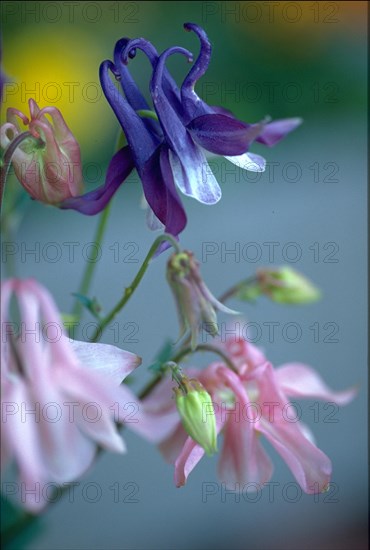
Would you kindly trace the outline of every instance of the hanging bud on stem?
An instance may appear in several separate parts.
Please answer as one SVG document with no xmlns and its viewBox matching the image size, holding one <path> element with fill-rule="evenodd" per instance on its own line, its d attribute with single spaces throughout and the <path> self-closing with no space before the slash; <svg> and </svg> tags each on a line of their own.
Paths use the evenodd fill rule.
<svg viewBox="0 0 370 550">
<path fill-rule="evenodd" d="M 212 401 L 211 397 L 198 380 L 181 375 L 181 381 L 178 380 L 179 374 L 177 373 L 176 380 L 179 384 L 179 387 L 174 389 L 176 396 L 176 405 L 181 418 L 182 424 L 188 435 L 202 447 L 209 456 L 217 452 L 217 439 L 216 420 Z"/>
<path fill-rule="evenodd" d="M 181 329 L 181 338 L 189 328 L 191 332 L 191 346 L 194 351 L 197 344 L 197 338 L 201 325 L 210 334 L 215 337 L 218 333 L 216 309 L 229 314 L 238 314 L 238 312 L 231 310 L 218 301 L 209 290 L 202 279 L 199 269 L 199 265 L 191 252 L 187 251 L 173 254 L 168 261 L 167 272 L 167 279 L 172 290 L 176 301 Z"/>
</svg>

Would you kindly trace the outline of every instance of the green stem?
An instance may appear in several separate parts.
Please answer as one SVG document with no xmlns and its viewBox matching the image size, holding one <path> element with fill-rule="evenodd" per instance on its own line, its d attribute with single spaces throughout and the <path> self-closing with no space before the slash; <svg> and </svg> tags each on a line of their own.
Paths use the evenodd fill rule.
<svg viewBox="0 0 370 550">
<path fill-rule="evenodd" d="M 28 139 L 33 139 L 38 146 L 43 146 L 44 142 L 40 139 L 34 137 L 30 131 L 26 131 L 18 135 L 9 145 L 5 151 L 3 156 L 1 169 L 0 170 L 0 209 L 1 211 L 6 180 L 8 175 L 11 163 L 12 158 L 16 150 L 20 145 L 24 141 Z"/>
<path fill-rule="evenodd" d="M 169 362 L 179 363 L 182 359 L 188 355 L 198 352 L 208 352 L 213 353 L 219 356 L 232 371 L 238 373 L 237 369 L 235 365 L 230 359 L 222 350 L 215 346 L 208 344 L 200 344 L 193 350 L 190 346 L 183 349 L 178 352 L 173 358 L 168 361 Z M 141 393 L 137 396 L 140 400 L 147 396 L 162 379 L 166 371 L 164 370 L 158 373 L 143 389 Z"/>
<path fill-rule="evenodd" d="M 256 276 L 252 276 L 234 285 L 229 289 L 222 294 L 218 299 L 221 303 L 223 303 L 232 297 L 239 292 L 239 290 L 247 285 L 251 285 L 255 283 L 256 281 Z"/>
<path fill-rule="evenodd" d="M 177 355 L 170 360 L 174 362 L 178 363 L 185 357 L 196 352 L 203 352 L 201 351 L 213 353 L 219 356 L 232 371 L 238 373 L 237 368 L 227 355 L 219 348 L 210 344 L 199 344 L 194 350 L 190 347 L 185 348 L 179 351 Z"/>
<path fill-rule="evenodd" d="M 142 279 L 146 271 L 153 256 L 162 242 L 167 241 L 175 248 L 176 252 L 180 252 L 179 246 L 176 240 L 170 235 L 165 233 L 165 234 L 159 236 L 154 242 L 137 274 L 129 287 L 126 288 L 123 296 L 113 308 L 101 321 L 95 332 L 90 340 L 92 342 L 96 342 L 100 337 L 106 327 L 124 307 L 131 297 Z"/>
<path fill-rule="evenodd" d="M 101 214 L 99 220 L 94 239 L 97 248 L 100 248 L 107 225 L 107 223 L 110 213 L 111 203 L 110 201 Z M 78 293 L 84 296 L 88 294 L 94 272 L 97 262 L 88 262 L 85 269 L 81 283 L 79 288 Z M 83 307 L 83 304 L 77 299 L 74 306 L 72 314 L 79 319 L 81 315 Z"/>
</svg>

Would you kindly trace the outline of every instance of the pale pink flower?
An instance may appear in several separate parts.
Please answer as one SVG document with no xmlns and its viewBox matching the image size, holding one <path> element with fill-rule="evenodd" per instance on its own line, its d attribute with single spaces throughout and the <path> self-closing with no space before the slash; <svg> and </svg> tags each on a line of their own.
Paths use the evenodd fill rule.
<svg viewBox="0 0 370 550">
<path fill-rule="evenodd" d="M 71 341 L 65 336 L 61 319 L 50 293 L 33 279 L 21 280 L 11 279 L 2 283 L 1 319 L 2 323 L 1 356 L 2 364 L 1 379 L 2 401 L 2 470 L 12 463 L 17 465 L 20 504 L 33 511 L 38 511 L 45 505 L 42 490 L 45 483 L 54 482 L 60 484 L 74 480 L 82 474 L 92 463 L 98 447 L 121 453 L 125 451 L 125 446 L 114 422 L 122 422 L 131 415 L 130 427 L 135 427 L 140 420 L 134 416 L 140 410 L 134 395 L 124 386 L 120 386 L 122 380 L 140 364 L 141 360 L 138 356 L 110 345 Z M 16 337 L 12 332 L 15 324 L 10 322 L 10 302 L 13 295 L 16 300 L 20 314 L 19 333 Z M 22 490 L 35 488 L 36 483 L 38 488 L 34 494 L 22 499 Z"/>
<path fill-rule="evenodd" d="M 17 178 L 33 199 L 49 204 L 57 204 L 66 199 L 80 195 L 83 190 L 83 183 L 80 148 L 77 141 L 68 127 L 60 111 L 54 107 L 47 107 L 40 110 L 35 100 L 29 99 L 30 118 L 15 108 L 8 108 L 7 113 L 7 121 L 1 128 L 0 138 L 1 146 L 5 149 L 18 135 L 27 130 L 36 138 L 40 138 L 44 143 L 43 147 L 25 140 L 17 149 L 13 155 L 12 161 Z M 20 121 L 28 128 L 21 129 Z M 50 122 L 46 115 L 52 117 Z"/>
<path fill-rule="evenodd" d="M 247 342 L 230 338 L 224 346 L 237 368 L 237 374 L 221 363 L 214 363 L 204 370 L 191 369 L 185 373 L 198 379 L 212 396 L 216 417 L 218 434 L 222 432 L 224 438 L 219 464 L 219 477 L 230 490 L 242 490 L 248 482 L 260 488 L 272 478 L 273 466 L 260 441 L 260 435 L 264 435 L 288 465 L 296 480 L 306 493 L 317 493 L 325 490 L 329 483 L 332 470 L 331 461 L 315 444 L 308 428 L 295 418 L 288 397 L 315 398 L 343 405 L 351 401 L 356 392 L 352 389 L 341 392 L 331 391 L 316 372 L 306 365 L 293 363 L 274 369 L 258 348 Z M 179 420 L 172 419 L 172 433 L 160 445 L 160 449 L 167 460 L 175 465 L 175 483 L 179 487 L 185 484 L 189 474 L 204 455 L 204 450 L 186 434 Z M 161 413 L 165 413 L 168 418 L 175 405 L 171 401 L 172 382 L 166 378 L 141 405 L 147 413 L 152 412 L 152 428 L 159 426 Z"/>
</svg>

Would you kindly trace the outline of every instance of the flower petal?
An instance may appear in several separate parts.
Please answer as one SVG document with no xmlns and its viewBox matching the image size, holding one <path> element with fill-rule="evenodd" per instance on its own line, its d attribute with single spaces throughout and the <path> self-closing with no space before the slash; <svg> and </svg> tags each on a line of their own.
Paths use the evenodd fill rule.
<svg viewBox="0 0 370 550">
<path fill-rule="evenodd" d="M 270 147 L 274 146 L 277 143 L 281 140 L 289 133 L 295 129 L 302 124 L 303 120 L 297 117 L 298 118 L 283 119 L 274 121 L 269 123 L 265 125 L 261 133 L 255 140 L 259 142 Z"/>
<path fill-rule="evenodd" d="M 115 346 L 106 344 L 81 342 L 82 341 L 69 340 L 69 343 L 77 357 L 80 364 L 89 369 L 91 369 L 100 374 L 117 385 L 120 385 L 125 378 L 135 369 L 141 364 L 141 358 L 133 353 L 123 350 Z M 65 336 L 63 339 L 68 340 Z"/>
<path fill-rule="evenodd" d="M 328 486 L 332 470 L 330 459 L 319 449 L 306 438 L 298 423 L 289 422 L 284 416 L 283 408 L 288 402 L 275 377 L 275 372 L 271 364 L 267 363 L 262 367 L 258 367 L 255 372 L 260 392 L 259 401 L 262 405 L 263 416 L 256 426 L 257 430 L 266 436 L 270 442 L 285 461 L 299 484 L 306 493 L 313 494 L 324 491 Z M 271 404 L 273 404 L 273 413 L 271 416 Z"/>
<path fill-rule="evenodd" d="M 225 156 L 225 158 L 240 168 L 251 171 L 256 172 L 264 172 L 266 167 L 266 160 L 261 156 L 256 154 L 250 153 L 243 153 L 245 154 L 234 156 Z"/>
<path fill-rule="evenodd" d="M 176 190 L 172 173 L 168 158 L 168 149 L 162 146 L 152 156 L 146 163 L 140 175 L 142 180 L 145 197 L 149 205 L 158 219 L 165 225 L 165 231 L 176 236 L 183 230 L 186 225 L 186 215 Z"/>
<path fill-rule="evenodd" d="M 261 421 L 258 426 L 258 430 L 268 439 L 287 464 L 299 484 L 306 493 L 311 494 L 319 493 L 325 491 L 329 484 L 332 471 L 331 461 L 325 454 L 307 439 L 299 427 L 295 424 L 283 423 L 276 424 L 264 421 Z"/>
<path fill-rule="evenodd" d="M 174 179 L 177 186 L 185 195 L 192 197 L 204 204 L 215 204 L 221 199 L 221 190 L 217 181 L 201 149 L 192 142 L 188 142 L 188 149 L 180 151 L 180 156 L 175 152 L 170 149 L 169 154 L 169 158 Z"/>
<path fill-rule="evenodd" d="M 128 63 L 128 57 L 134 58 L 136 54 L 136 49 L 142 50 L 148 58 L 154 71 L 159 55 L 155 47 L 148 41 L 142 38 L 138 38 L 129 40 L 126 45 L 121 51 L 121 54 L 123 63 Z M 167 69 L 164 68 L 162 82 L 164 92 L 170 102 L 180 117 L 182 117 L 183 111 L 183 107 L 180 98 L 180 93 L 176 83 Z M 136 110 L 144 107 L 134 107 Z M 122 86 L 125 88 L 122 81 Z M 117 66 L 116 60 L 115 62 Z"/>
<path fill-rule="evenodd" d="M 226 116 L 222 114 L 207 114 L 193 119 L 187 126 L 194 140 L 205 149 L 213 153 L 221 155 L 241 155 L 246 152 L 255 138 L 254 132 L 252 127 L 230 116 Z"/>
<path fill-rule="evenodd" d="M 168 144 L 171 150 L 169 158 L 175 183 L 184 194 L 190 196 L 206 204 L 214 204 L 221 198 L 221 192 L 218 183 L 210 169 L 202 151 L 193 141 L 189 133 L 163 92 L 162 83 L 164 65 L 168 56 L 174 53 L 180 53 L 190 57 L 190 52 L 181 48 L 170 48 L 161 55 L 152 76 L 150 87 L 154 105 Z"/>
<path fill-rule="evenodd" d="M 126 146 L 113 155 L 107 170 L 106 179 L 104 185 L 79 197 L 71 198 L 65 200 L 58 205 L 62 209 L 72 209 L 87 215 L 93 215 L 98 213 L 104 209 L 116 191 L 129 175 L 134 167 L 133 157 L 129 147 Z"/>
<path fill-rule="evenodd" d="M 222 366 L 216 370 L 222 381 L 231 388 L 235 396 L 235 408 L 227 412 L 223 410 L 224 415 L 229 416 L 224 430 L 224 442 L 219 467 L 219 473 L 221 480 L 225 482 L 228 488 L 235 489 L 235 484 L 255 483 L 261 486 L 270 480 L 273 470 L 271 461 L 260 444 L 255 428 L 257 419 L 253 417 L 253 412 L 246 413 L 250 408 L 250 401 L 240 378 L 228 368 Z"/>
<path fill-rule="evenodd" d="M 182 450 L 175 463 L 175 473 L 174 475 L 176 487 L 180 487 L 185 485 L 188 476 L 204 455 L 205 453 L 204 449 L 199 445 L 190 437 L 188 437 Z"/>
<path fill-rule="evenodd" d="M 353 399 L 357 392 L 356 388 L 351 388 L 347 390 L 338 392 L 331 390 L 317 373 L 312 369 L 306 365 L 298 363 L 291 363 L 279 367 L 275 372 L 276 379 L 281 389 L 289 396 L 308 398 L 312 397 L 317 398 L 340 405 L 345 405 Z"/>
<path fill-rule="evenodd" d="M 161 453 L 164 457 L 167 462 L 171 464 L 175 464 L 176 460 L 185 444 L 188 437 L 188 435 L 185 431 L 178 418 L 177 429 L 166 439 L 159 445 L 159 449 Z"/>
<path fill-rule="evenodd" d="M 148 130 L 143 121 L 127 101 L 118 92 L 109 74 L 111 70 L 114 75 L 116 69 L 112 62 L 106 60 L 101 65 L 99 71 L 100 80 L 103 91 L 121 126 L 124 132 L 133 157 L 136 168 L 138 169 L 143 166 L 157 148 L 160 141 L 156 135 Z"/>
</svg>

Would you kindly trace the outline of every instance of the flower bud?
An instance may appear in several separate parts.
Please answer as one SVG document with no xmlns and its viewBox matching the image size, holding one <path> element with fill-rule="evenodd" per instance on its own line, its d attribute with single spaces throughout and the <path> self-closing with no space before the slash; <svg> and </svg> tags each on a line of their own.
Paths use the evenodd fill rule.
<svg viewBox="0 0 370 550">
<path fill-rule="evenodd" d="M 238 313 L 226 307 L 214 297 L 205 284 L 200 274 L 199 265 L 191 252 L 187 251 L 182 252 L 174 254 L 170 257 L 167 268 L 167 279 L 172 290 L 176 301 L 181 329 L 181 337 L 189 328 L 191 332 L 191 348 L 196 349 L 198 333 L 201 326 L 210 334 L 215 337 L 218 333 L 216 309 L 232 315 Z"/>
<path fill-rule="evenodd" d="M 284 304 L 298 304 L 309 303 L 318 300 L 321 294 L 319 290 L 311 282 L 298 272 L 289 267 L 283 267 L 275 270 L 265 269 L 258 271 L 257 278 L 261 292 L 270 297 L 273 301 Z"/>
<path fill-rule="evenodd" d="M 80 148 L 78 143 L 66 124 L 60 111 L 54 107 L 47 107 L 40 110 L 35 100 L 29 99 L 30 119 L 20 111 L 12 108 L 7 110 L 7 122 L 1 128 L 0 145 L 5 149 L 22 131 L 18 117 L 32 134 L 34 138 L 39 138 L 39 144 L 33 140 L 26 140 L 20 144 L 13 154 L 12 161 L 17 178 L 32 198 L 48 204 L 56 205 L 65 199 L 80 195 L 83 190 Z M 46 116 L 51 116 L 51 122 Z"/>
<path fill-rule="evenodd" d="M 184 376 L 179 390 L 175 388 L 176 398 L 176 405 L 181 418 L 183 427 L 190 437 L 202 447 L 209 456 L 217 452 L 217 441 L 216 420 L 212 400 L 209 394 L 197 380 L 189 379 Z"/>
</svg>

